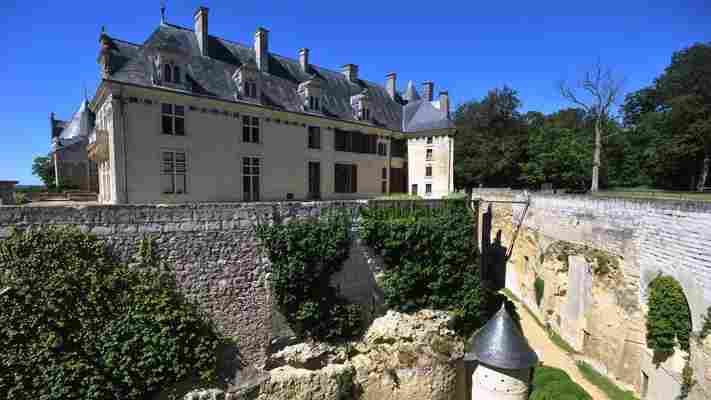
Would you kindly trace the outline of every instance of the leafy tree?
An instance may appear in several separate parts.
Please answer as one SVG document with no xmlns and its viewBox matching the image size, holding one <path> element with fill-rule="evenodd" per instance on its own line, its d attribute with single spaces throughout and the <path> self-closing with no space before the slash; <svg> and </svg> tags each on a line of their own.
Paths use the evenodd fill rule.
<svg viewBox="0 0 711 400">
<path fill-rule="evenodd" d="M 592 176 L 590 189 L 593 193 L 598 191 L 599 187 L 602 147 L 604 129 L 611 118 L 611 110 L 620 95 L 622 84 L 622 80 L 614 76 L 612 70 L 604 67 L 599 63 L 590 70 L 586 72 L 583 77 L 577 84 L 576 90 L 562 81 L 559 85 L 560 93 L 568 100 L 584 110 L 594 121 L 594 142 Z"/>
<path fill-rule="evenodd" d="M 519 165 L 525 158 L 527 127 L 526 118 L 520 114 L 521 102 L 516 91 L 505 86 L 503 88 L 491 90 L 482 100 L 469 102 L 461 105 L 455 112 L 455 121 L 458 130 L 457 143 L 455 147 L 455 179 L 458 187 L 470 187 L 481 184 L 489 186 L 500 186 L 515 184 L 520 173 Z"/>
<path fill-rule="evenodd" d="M 522 164 L 522 178 L 529 184 L 535 186 L 548 182 L 559 188 L 566 188 L 583 189 L 589 180 L 589 169 L 592 164 L 592 156 L 589 151 L 591 140 L 590 136 L 584 134 L 584 131 L 545 125 L 539 128 L 535 128 L 530 131 L 528 144 L 529 160 Z"/>
<path fill-rule="evenodd" d="M 44 184 L 47 188 L 55 186 L 55 172 L 54 165 L 50 157 L 44 156 L 38 156 L 33 159 L 32 170 L 33 175 L 37 176 Z"/>
<path fill-rule="evenodd" d="M 646 323 L 647 333 L 647 346 L 655 352 L 654 359 L 658 363 L 664 360 L 673 353 L 677 343 L 683 350 L 688 351 L 691 328 L 691 317 L 689 307 L 682 288 L 676 280 L 669 276 L 658 276 L 649 284 L 649 295 L 648 302 L 649 310 Z"/>
<path fill-rule="evenodd" d="M 219 340 L 213 328 L 178 292 L 172 275 L 147 262 L 134 269 L 114 263 L 104 249 L 104 244 L 93 237 L 73 229 L 52 229 L 16 233 L 0 243 L 0 289 L 0 328 L 0 392 L 13 399 L 144 399 L 174 388 L 175 384 L 193 378 L 209 382 L 214 379 L 216 371 L 216 350 Z"/>
</svg>

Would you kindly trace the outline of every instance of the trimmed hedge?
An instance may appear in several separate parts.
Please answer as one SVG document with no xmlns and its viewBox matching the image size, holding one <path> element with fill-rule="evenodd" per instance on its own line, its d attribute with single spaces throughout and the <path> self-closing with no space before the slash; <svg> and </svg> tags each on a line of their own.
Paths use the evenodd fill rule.
<svg viewBox="0 0 711 400">
<path fill-rule="evenodd" d="M 592 400 L 592 397 L 580 386 L 572 380 L 566 372 L 560 369 L 546 366 L 539 366 L 535 368 L 532 384 L 533 389 L 528 400 Z"/>
<path fill-rule="evenodd" d="M 217 363 L 216 352 L 220 339 L 211 325 L 176 289 L 173 274 L 144 261 L 135 269 L 115 263 L 106 253 L 102 242 L 75 229 L 50 229 L 17 233 L 0 243 L 0 288 L 6 288 L 0 299 L 0 392 L 13 399 L 144 399 L 172 389 L 175 384 L 191 378 L 209 383 L 215 380 Z"/>
<path fill-rule="evenodd" d="M 466 201 L 448 200 L 439 208 L 420 207 L 417 202 L 411 202 L 405 207 L 394 207 L 370 208 L 362 210 L 361 236 L 365 243 L 372 247 L 383 256 L 385 265 L 382 281 L 385 301 L 390 308 L 408 312 L 424 308 L 430 308 L 453 311 L 457 317 L 457 330 L 464 334 L 470 333 L 485 323 L 495 306 L 495 297 L 480 282 L 479 260 L 476 248 L 476 222 L 469 210 Z"/>
<path fill-rule="evenodd" d="M 683 290 L 678 282 L 670 276 L 659 276 L 650 283 L 649 288 L 648 306 L 649 310 L 646 323 L 647 333 L 647 346 L 655 352 L 654 358 L 657 363 L 662 362 L 672 354 L 677 343 L 683 350 L 688 351 L 689 347 L 689 339 L 691 332 L 691 314 Z"/>
<path fill-rule="evenodd" d="M 316 339 L 331 340 L 354 337 L 362 331 L 361 310 L 360 305 L 348 303 L 330 283 L 332 275 L 341 269 L 342 265 L 348 257 L 351 243 L 350 220 L 345 214 L 333 213 L 319 218 L 293 219 L 286 223 L 275 223 L 271 225 L 260 225 L 257 229 L 257 234 L 271 262 L 270 284 L 278 305 L 292 328 L 299 335 Z"/>
</svg>

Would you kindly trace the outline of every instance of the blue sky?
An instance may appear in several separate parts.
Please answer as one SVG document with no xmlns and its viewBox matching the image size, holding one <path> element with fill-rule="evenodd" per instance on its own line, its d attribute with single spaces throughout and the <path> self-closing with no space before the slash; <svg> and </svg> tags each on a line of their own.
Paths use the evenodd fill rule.
<svg viewBox="0 0 711 400">
<path fill-rule="evenodd" d="M 210 34 L 251 45 L 256 26 L 270 28 L 270 51 L 296 57 L 299 47 L 311 48 L 311 62 L 337 70 L 344 63 L 357 63 L 364 79 L 384 82 L 386 73 L 396 71 L 400 87 L 411 81 L 434 80 L 436 91 L 448 89 L 454 104 L 484 96 L 488 89 L 506 84 L 519 91 L 525 110 L 555 111 L 566 104 L 555 90 L 555 81 L 576 78 L 577 72 L 600 59 L 626 80 L 625 91 L 632 91 L 651 83 L 669 62 L 672 52 L 700 41 L 711 41 L 711 4 L 708 0 L 652 1 L 622 0 L 599 0 L 592 4 L 575 1 L 447 1 L 431 2 L 407 1 L 261 1 L 235 0 L 167 1 L 167 18 L 170 23 L 191 27 L 193 12 L 199 4 L 210 8 Z M 98 83 L 99 70 L 96 61 L 100 28 L 104 24 L 110 36 L 141 43 L 159 23 L 159 0 L 123 0 L 110 7 L 104 2 L 3 0 L 0 4 L 0 56 L 0 180 L 15 179 L 26 185 L 40 183 L 31 173 L 31 158 L 49 151 L 49 112 L 54 111 L 60 119 L 68 119 L 78 107 L 86 86 L 91 97 Z"/>
</svg>

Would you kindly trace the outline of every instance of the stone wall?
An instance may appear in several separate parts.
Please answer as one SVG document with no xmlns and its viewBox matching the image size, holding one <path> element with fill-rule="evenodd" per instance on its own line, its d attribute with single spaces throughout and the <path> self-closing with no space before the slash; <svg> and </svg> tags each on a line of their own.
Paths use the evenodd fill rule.
<svg viewBox="0 0 711 400">
<path fill-rule="evenodd" d="M 0 206 L 0 238 L 9 235 L 12 227 L 23 229 L 50 226 L 76 226 L 105 240 L 114 255 L 123 261 L 129 262 L 136 253 L 142 239 L 150 235 L 154 240 L 157 255 L 174 266 L 178 285 L 188 296 L 197 301 L 225 333 L 237 339 L 243 358 L 259 366 L 264 362 L 268 345 L 274 337 L 284 332 L 284 326 L 275 315 L 267 281 L 268 263 L 261 253 L 253 228 L 259 223 L 268 223 L 277 215 L 283 218 L 317 216 L 327 209 L 337 208 L 351 212 L 354 218 L 366 203 L 361 201 L 342 202 L 270 203 L 247 204 L 233 203 L 211 204 L 111 206 L 99 205 L 78 206 L 24 207 Z M 372 308 L 376 302 L 371 294 L 376 292 L 376 286 L 369 269 L 372 263 L 366 250 L 358 246 L 357 241 L 343 272 L 336 277 L 337 283 L 347 296 Z"/>
<path fill-rule="evenodd" d="M 682 284 L 693 318 L 693 330 L 698 332 L 702 325 L 701 316 L 711 304 L 711 203 L 601 199 L 582 196 L 566 196 L 485 190 L 473 195 L 492 202 L 482 204 L 485 210 L 491 205 L 491 236 L 500 236 L 502 245 L 510 252 L 505 269 L 505 285 L 525 302 L 534 313 L 571 344 L 586 360 L 600 371 L 617 380 L 620 385 L 640 390 L 645 374 L 649 379 L 649 387 L 679 388 L 682 363 L 674 361 L 658 368 L 650 366 L 651 357 L 646 349 L 645 331 L 646 293 L 649 282 L 660 273 L 673 276 Z M 707 362 L 708 348 L 704 352 L 692 350 L 692 362 L 699 386 L 711 386 L 711 366 Z M 545 291 L 540 305 L 536 303 L 533 284 L 537 276 L 545 281 Z M 648 399 L 662 398 L 650 392 Z"/>
</svg>

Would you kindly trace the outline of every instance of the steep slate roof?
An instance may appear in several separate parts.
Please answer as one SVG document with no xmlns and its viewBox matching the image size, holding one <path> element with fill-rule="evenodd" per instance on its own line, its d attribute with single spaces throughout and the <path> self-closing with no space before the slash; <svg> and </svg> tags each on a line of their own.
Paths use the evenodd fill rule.
<svg viewBox="0 0 711 400">
<path fill-rule="evenodd" d="M 501 309 L 478 331 L 474 335 L 471 340 L 471 347 L 464 357 L 464 361 L 475 361 L 495 367 L 506 369 L 524 369 L 532 367 L 538 363 L 538 357 L 508 313 L 503 304 Z"/>
<path fill-rule="evenodd" d="M 149 49 L 158 48 L 183 53 L 190 62 L 185 67 L 189 82 L 194 93 L 235 101 L 236 86 L 232 78 L 235 71 L 243 64 L 256 62 L 254 48 L 212 36 L 208 38 L 209 57 L 201 57 L 197 40 L 193 30 L 169 24 L 161 24 L 142 45 L 111 39 L 112 56 L 111 61 L 112 73 L 108 79 L 145 86 L 153 86 L 152 77 L 153 65 L 147 54 Z M 269 74 L 262 74 L 262 104 L 287 111 L 303 112 L 297 92 L 298 84 L 316 76 L 320 78 L 323 98 L 322 102 L 323 114 L 329 117 L 356 121 L 351 105 L 351 96 L 359 94 L 367 88 L 371 105 L 371 112 L 375 125 L 399 131 L 403 128 L 403 101 L 399 94 L 392 100 L 384 87 L 365 80 L 359 80 L 355 83 L 349 81 L 342 73 L 311 65 L 308 73 L 303 72 L 297 60 L 270 53 Z"/>
<path fill-rule="evenodd" d="M 454 122 L 447 117 L 447 113 L 434 106 L 431 102 L 424 100 L 419 100 L 406 104 L 403 108 L 403 121 L 402 132 L 414 132 L 426 130 L 431 130 L 455 128 Z"/>
</svg>

